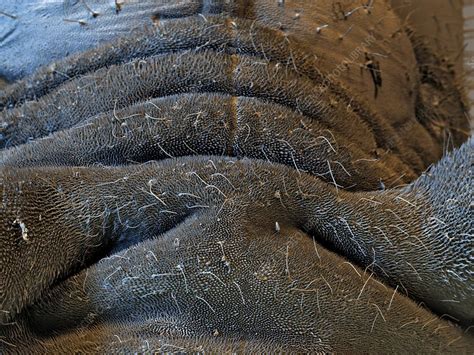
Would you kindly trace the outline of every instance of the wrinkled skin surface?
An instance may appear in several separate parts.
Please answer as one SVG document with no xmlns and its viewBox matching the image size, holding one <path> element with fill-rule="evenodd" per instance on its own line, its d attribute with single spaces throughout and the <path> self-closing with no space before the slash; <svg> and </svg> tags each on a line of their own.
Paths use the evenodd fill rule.
<svg viewBox="0 0 474 355">
<path fill-rule="evenodd" d="M 414 23 L 408 25 L 402 10 L 382 1 L 184 1 L 146 1 L 108 7 L 92 1 L 68 4 L 68 22 L 56 2 L 30 10 L 13 4 L 16 13 L 26 13 L 2 42 L 3 79 L 16 80 L 0 91 L 0 322 L 0 352 L 5 353 L 260 351 L 411 353 L 467 353 L 473 346 L 474 297 L 472 191 L 473 138 L 469 138 L 469 124 L 456 70 L 436 54 Z M 64 30 L 63 40 L 77 35 L 77 42 L 53 49 L 51 43 L 19 42 L 9 38 L 31 32 L 39 13 L 40 22 Z M 29 43 L 39 56 L 24 56 L 20 48 Z M 86 18 L 90 26 L 70 21 Z M 39 36 L 51 30 L 40 26 Z"/>
</svg>

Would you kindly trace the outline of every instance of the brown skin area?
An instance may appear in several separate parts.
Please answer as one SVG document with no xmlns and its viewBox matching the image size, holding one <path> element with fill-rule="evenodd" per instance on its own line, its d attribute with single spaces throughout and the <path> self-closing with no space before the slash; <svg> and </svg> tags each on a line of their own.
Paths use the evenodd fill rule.
<svg viewBox="0 0 474 355">
<path fill-rule="evenodd" d="M 407 25 L 411 26 L 430 46 L 434 52 L 439 53 L 453 66 L 458 75 L 458 80 L 462 80 L 463 66 L 463 61 L 464 31 L 463 26 L 464 22 L 462 9 L 464 1 L 460 0 L 445 1 L 439 0 L 420 0 L 416 1 L 408 0 L 391 0 L 391 4 L 393 9 Z"/>
</svg>

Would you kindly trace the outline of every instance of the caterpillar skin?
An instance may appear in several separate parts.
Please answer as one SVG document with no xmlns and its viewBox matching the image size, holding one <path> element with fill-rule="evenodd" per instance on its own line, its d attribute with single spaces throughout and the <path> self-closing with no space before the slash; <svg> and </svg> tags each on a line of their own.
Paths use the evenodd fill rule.
<svg viewBox="0 0 474 355">
<path fill-rule="evenodd" d="M 459 74 L 438 53 L 414 23 L 408 25 L 399 8 L 383 1 L 188 1 L 107 2 L 11 4 L 2 20 L 17 26 L 1 41 L 0 61 L 8 63 L 0 74 L 10 82 L 0 92 L 0 346 L 1 353 L 138 352 L 264 352 L 467 353 L 474 343 L 470 330 L 474 316 L 472 183 L 473 139 L 469 137 L 469 122 Z M 34 55 L 19 54 L 19 49 L 29 47 Z M 63 31 L 63 36 L 49 37 L 52 31 Z M 72 37 L 77 41 L 58 47 Z M 36 43 L 39 36 L 52 39 Z"/>
</svg>

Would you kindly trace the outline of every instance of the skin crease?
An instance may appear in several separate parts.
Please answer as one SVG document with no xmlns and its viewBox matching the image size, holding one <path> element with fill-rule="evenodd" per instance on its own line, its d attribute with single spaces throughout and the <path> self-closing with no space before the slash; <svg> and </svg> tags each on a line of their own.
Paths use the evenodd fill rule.
<svg viewBox="0 0 474 355">
<path fill-rule="evenodd" d="M 157 28 L 143 30 L 87 52 L 63 59 L 7 87 L 0 95 L 2 146 L 0 157 L 2 204 L 0 208 L 0 351 L 5 352 L 43 352 L 263 351 L 467 353 L 474 344 L 469 328 L 473 321 L 472 222 L 472 168 L 473 138 L 467 139 L 462 93 L 456 90 L 455 78 L 411 26 L 405 29 L 386 3 L 355 11 L 354 3 L 331 2 L 296 4 L 290 1 L 202 2 L 186 1 L 172 7 L 161 6 L 152 14 Z M 391 49 L 391 55 L 379 58 L 383 85 L 376 90 L 369 69 L 352 68 L 335 75 L 335 67 L 363 43 L 373 64 L 373 54 Z M 445 157 L 427 172 L 417 177 L 443 154 L 446 133 L 455 146 L 467 141 Z M 439 94 L 446 99 L 435 106 L 431 97 Z M 329 23 L 328 28 L 314 30 L 320 23 Z M 363 54 L 353 60 L 366 64 Z"/>
</svg>

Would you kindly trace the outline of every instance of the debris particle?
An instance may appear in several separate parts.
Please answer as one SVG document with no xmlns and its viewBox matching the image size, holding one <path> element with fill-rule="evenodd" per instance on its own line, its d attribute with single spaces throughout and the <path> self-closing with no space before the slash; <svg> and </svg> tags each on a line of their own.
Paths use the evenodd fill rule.
<svg viewBox="0 0 474 355">
<path fill-rule="evenodd" d="M 19 218 L 15 219 L 13 223 L 14 225 L 18 225 L 20 226 L 22 239 L 26 241 L 29 241 L 28 236 L 28 229 L 25 224 L 25 223 L 20 220 L 21 219 L 17 219 Z"/>
<path fill-rule="evenodd" d="M 281 194 L 279 190 L 276 190 L 274 196 L 275 198 L 280 199 L 281 199 Z"/>
</svg>

